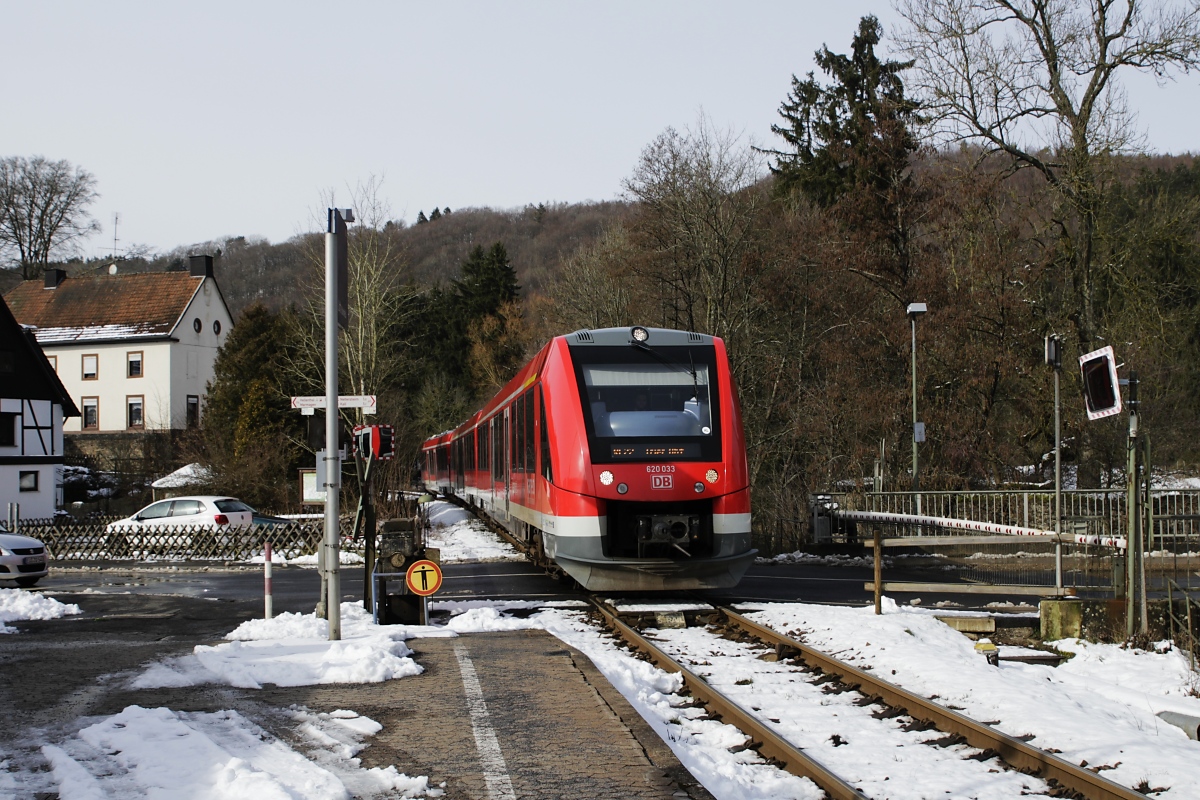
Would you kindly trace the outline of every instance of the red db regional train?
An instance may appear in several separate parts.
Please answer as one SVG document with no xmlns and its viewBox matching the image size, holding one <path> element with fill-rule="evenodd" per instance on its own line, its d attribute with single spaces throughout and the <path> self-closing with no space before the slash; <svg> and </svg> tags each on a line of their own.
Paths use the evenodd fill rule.
<svg viewBox="0 0 1200 800">
<path fill-rule="evenodd" d="M 536 560 L 552 561 L 589 591 L 679 590 L 736 586 L 757 554 L 751 547 L 751 515 L 747 461 L 739 405 L 723 341 L 704 334 L 640 327 L 581 331 L 552 339 L 482 410 L 455 429 L 424 442 L 422 479 L 429 490 L 452 494 L 470 502 L 528 544 Z"/>
</svg>

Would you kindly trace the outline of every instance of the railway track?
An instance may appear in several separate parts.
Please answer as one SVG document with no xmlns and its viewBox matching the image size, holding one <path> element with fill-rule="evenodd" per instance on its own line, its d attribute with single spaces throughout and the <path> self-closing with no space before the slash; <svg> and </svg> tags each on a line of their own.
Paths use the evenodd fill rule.
<svg viewBox="0 0 1200 800">
<path fill-rule="evenodd" d="M 903 716 L 913 720 L 903 726 L 909 731 L 935 729 L 943 735 L 929 739 L 899 736 L 897 745 L 919 743 L 944 745 L 934 757 L 931 748 L 919 752 L 916 769 L 950 770 L 970 759 L 968 781 L 1001 781 L 1006 774 L 985 765 L 994 755 L 1016 772 L 1044 780 L 1044 787 L 1012 792 L 1105 800 L 1132 800 L 1146 796 L 927 699 L 907 691 L 875 675 L 852 666 L 720 606 L 694 616 L 718 629 L 699 645 L 704 654 L 689 653 L 688 644 L 660 629 L 654 642 L 624 621 L 616 610 L 595 598 L 591 600 L 610 629 L 663 670 L 681 673 L 685 687 L 714 716 L 735 726 L 751 739 L 750 747 L 788 772 L 811 779 L 834 800 L 871 797 L 853 784 L 871 783 L 861 777 L 870 770 L 842 759 L 840 770 L 860 776 L 855 782 L 812 756 L 813 747 L 801 747 L 784 735 L 787 726 L 758 714 L 706 680 L 703 675 L 681 662 L 705 663 L 705 657 L 715 657 L 732 638 L 755 643 L 758 652 L 751 652 L 748 645 L 733 657 L 749 659 L 766 652 L 776 658 L 820 675 L 816 680 L 837 693 L 852 689 L 862 696 L 852 704 L 882 706 L 881 710 L 857 716 L 886 720 Z M 881 753 L 882 759 L 891 761 L 880 768 L 901 774 L 896 753 Z"/>
</svg>

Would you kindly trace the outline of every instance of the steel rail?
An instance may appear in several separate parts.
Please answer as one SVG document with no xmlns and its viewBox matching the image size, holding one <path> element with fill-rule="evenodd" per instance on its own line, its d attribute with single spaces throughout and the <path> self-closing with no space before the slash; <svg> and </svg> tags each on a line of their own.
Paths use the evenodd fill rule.
<svg viewBox="0 0 1200 800">
<path fill-rule="evenodd" d="M 620 620 L 616 611 L 595 598 L 590 599 L 613 630 L 632 647 L 646 654 L 655 665 L 665 670 L 680 673 L 687 690 L 708 708 L 711 714 L 732 724 L 752 739 L 752 746 L 760 755 L 774 760 L 789 773 L 812 780 L 834 800 L 867 800 L 867 796 L 781 737 L 759 720 L 709 685 L 704 679 L 687 669 L 643 637 L 634 629 Z"/>
<path fill-rule="evenodd" d="M 724 607 L 718 607 L 718 611 L 735 627 L 776 647 L 794 649 L 806 665 L 836 676 L 842 682 L 867 695 L 880 697 L 887 704 L 917 719 L 932 723 L 941 731 L 960 735 L 973 747 L 996 752 L 999 757 L 1014 768 L 1025 770 L 1079 793 L 1090 800 L 1146 800 L 1144 795 L 1030 745 L 827 655 Z"/>
</svg>

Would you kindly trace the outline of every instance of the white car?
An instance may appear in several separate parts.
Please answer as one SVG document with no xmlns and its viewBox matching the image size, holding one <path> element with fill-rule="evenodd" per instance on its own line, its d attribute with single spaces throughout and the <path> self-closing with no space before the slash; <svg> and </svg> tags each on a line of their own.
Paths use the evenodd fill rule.
<svg viewBox="0 0 1200 800">
<path fill-rule="evenodd" d="M 225 526 L 251 525 L 254 510 L 236 498 L 221 496 L 192 496 L 171 498 L 153 503 L 130 517 L 110 523 L 107 527 L 109 534 L 117 531 L 130 532 L 149 528 L 172 527 L 213 528 Z"/>
<path fill-rule="evenodd" d="M 0 528 L 0 580 L 14 580 L 20 587 L 31 587 L 48 574 L 48 556 L 44 544 L 37 539 L 17 534 L 9 533 Z"/>
<path fill-rule="evenodd" d="M 127 518 L 108 524 L 106 528 L 109 553 L 121 556 L 149 552 L 184 554 L 192 554 L 229 541 L 223 532 L 234 526 L 247 526 L 252 523 L 253 509 L 236 498 L 225 496 L 191 496 L 171 498 L 153 503 Z"/>
</svg>

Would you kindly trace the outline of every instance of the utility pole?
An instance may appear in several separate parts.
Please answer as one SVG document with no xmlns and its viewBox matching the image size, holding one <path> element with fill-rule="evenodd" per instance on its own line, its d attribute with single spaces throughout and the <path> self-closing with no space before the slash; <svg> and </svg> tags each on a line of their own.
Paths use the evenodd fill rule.
<svg viewBox="0 0 1200 800">
<path fill-rule="evenodd" d="M 1135 622 L 1140 622 L 1142 634 L 1148 629 L 1147 612 L 1145 602 L 1145 583 L 1138 455 L 1138 379 L 1136 371 L 1130 371 L 1128 380 L 1118 380 L 1115 353 L 1110 345 L 1080 356 L 1079 361 L 1088 420 L 1100 419 L 1119 414 L 1123 408 L 1119 386 L 1127 386 L 1129 418 L 1127 446 L 1126 538 L 1125 587 L 1127 636 L 1132 637 L 1135 631 Z"/>
<path fill-rule="evenodd" d="M 918 443 L 925 441 L 925 432 L 924 425 L 918 421 L 917 406 L 917 375 L 916 324 L 917 318 L 927 312 L 927 305 L 923 303 L 909 303 L 906 312 L 911 324 L 912 346 L 911 351 L 912 367 L 911 371 L 912 385 L 912 489 L 914 496 L 917 515 L 922 514 L 921 497 L 919 493 L 918 464 Z"/>
<path fill-rule="evenodd" d="M 1061 526 L 1062 515 L 1061 500 L 1061 420 L 1060 385 L 1062 346 L 1061 338 L 1056 334 L 1045 337 L 1045 363 L 1053 368 L 1054 376 L 1055 454 L 1055 515 L 1054 530 L 1056 535 L 1055 552 L 1055 588 L 1061 594 L 1063 588 Z"/>
<path fill-rule="evenodd" d="M 353 210 L 329 208 L 328 213 L 328 226 L 325 239 L 326 281 L 325 287 L 326 407 L 326 476 L 325 535 L 322 550 L 326 613 L 329 641 L 341 639 L 340 600 L 340 521 L 341 455 L 339 437 L 338 363 L 338 331 L 348 322 L 347 291 L 347 222 L 354 222 Z"/>
<path fill-rule="evenodd" d="M 1137 371 L 1129 372 L 1128 389 L 1129 424 L 1127 446 L 1127 506 L 1127 557 L 1126 561 L 1127 577 L 1126 628 L 1128 637 L 1132 637 L 1136 629 L 1143 633 L 1147 630 L 1144 597 L 1143 551 L 1140 506 L 1140 483 L 1138 449 L 1138 382 Z"/>
</svg>

